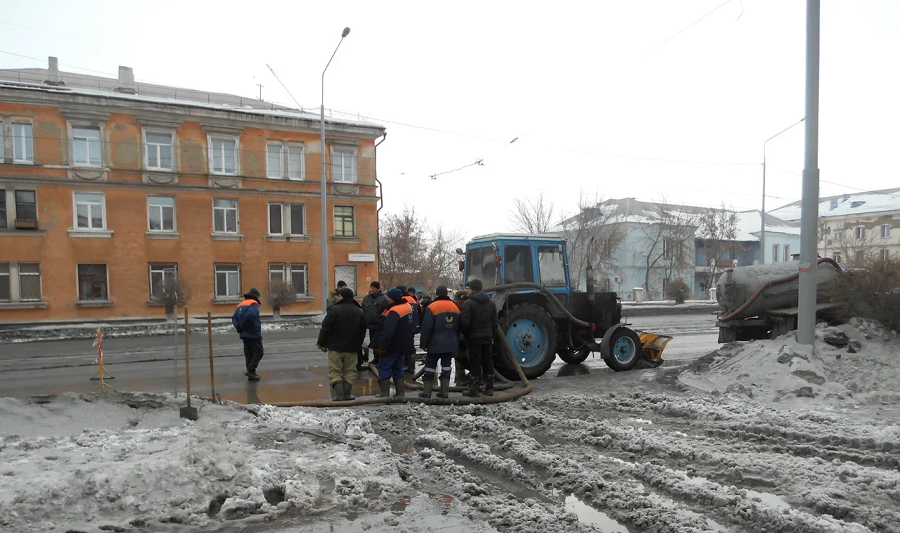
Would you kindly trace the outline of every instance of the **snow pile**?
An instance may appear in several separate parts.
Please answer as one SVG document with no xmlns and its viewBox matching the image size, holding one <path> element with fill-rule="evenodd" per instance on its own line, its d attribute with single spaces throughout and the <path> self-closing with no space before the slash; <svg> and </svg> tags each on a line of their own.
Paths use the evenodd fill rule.
<svg viewBox="0 0 900 533">
<path fill-rule="evenodd" d="M 178 418 L 178 403 L 169 395 L 108 395 L 102 398 L 66 394 L 42 404 L 0 398 L 0 531 L 129 530 L 148 526 L 155 531 L 211 530 L 224 520 L 235 520 L 257 515 L 272 517 L 288 512 L 314 515 L 336 510 L 380 510 L 395 500 L 405 485 L 397 476 L 396 462 L 384 440 L 374 434 L 368 419 L 351 410 L 313 410 L 261 407 L 255 414 L 235 405 L 203 405 L 199 421 L 189 422 Z"/>
<path fill-rule="evenodd" d="M 740 394 L 756 398 L 778 400 L 787 397 L 817 397 L 833 399 L 852 399 L 854 403 L 900 403 L 900 345 L 897 333 L 885 329 L 872 321 L 853 319 L 847 324 L 834 327 L 817 327 L 815 347 L 798 344 L 794 332 L 773 340 L 729 343 L 699 360 L 678 377 L 683 384 L 709 392 Z"/>
</svg>

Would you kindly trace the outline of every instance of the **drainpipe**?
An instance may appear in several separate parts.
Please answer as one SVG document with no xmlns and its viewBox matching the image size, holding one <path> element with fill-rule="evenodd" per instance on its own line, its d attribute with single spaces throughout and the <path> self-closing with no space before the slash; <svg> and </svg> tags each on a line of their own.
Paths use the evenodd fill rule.
<svg viewBox="0 0 900 533">
<path fill-rule="evenodd" d="M 378 199 L 379 205 L 376 212 L 376 240 L 377 244 L 376 253 L 376 265 L 379 265 L 379 271 L 380 269 L 380 212 L 383 207 L 383 185 L 377 177 L 377 147 L 386 139 L 387 133 L 385 131 L 381 140 L 376 143 L 374 147 L 375 151 L 375 178 L 378 188 L 377 193 L 379 197 Z M 376 278 L 380 273 L 376 270 Z"/>
</svg>

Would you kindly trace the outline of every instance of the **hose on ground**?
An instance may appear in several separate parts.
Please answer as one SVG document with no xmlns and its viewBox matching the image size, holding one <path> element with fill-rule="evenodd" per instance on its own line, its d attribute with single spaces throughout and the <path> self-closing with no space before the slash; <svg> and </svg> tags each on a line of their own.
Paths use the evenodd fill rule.
<svg viewBox="0 0 900 533">
<path fill-rule="evenodd" d="M 753 293 L 749 299 L 745 302 L 735 311 L 725 316 L 719 318 L 719 322 L 726 322 L 736 318 L 759 298 L 765 290 L 770 287 L 791 281 L 799 277 L 800 271 L 790 275 L 770 280 L 762 285 Z M 834 267 L 838 273 L 842 272 L 840 265 L 831 258 L 818 258 L 817 264 L 827 263 Z"/>
<path fill-rule="evenodd" d="M 519 289 L 528 289 L 537 290 L 546 296 L 553 307 L 554 307 L 574 324 L 586 328 L 591 328 L 595 325 L 577 318 L 559 301 L 554 293 L 541 284 L 526 282 L 520 282 L 518 283 L 513 283 L 498 285 L 492 288 L 486 288 L 485 291 L 505 291 Z"/>
<path fill-rule="evenodd" d="M 444 398 L 421 398 L 417 396 L 405 397 L 400 398 L 396 397 L 385 398 L 379 397 L 370 397 L 347 401 L 320 400 L 293 402 L 280 402 L 269 404 L 278 407 L 345 407 L 365 405 L 410 403 L 420 403 L 428 405 L 467 405 L 494 404 L 506 402 L 520 398 L 530 393 L 533 389 L 533 385 L 527 378 L 518 363 L 511 346 L 502 330 L 497 326 L 496 331 L 497 336 L 501 341 L 501 352 L 505 354 L 509 363 L 513 366 L 520 380 L 525 386 L 507 394 L 496 394 L 492 396 Z"/>
</svg>

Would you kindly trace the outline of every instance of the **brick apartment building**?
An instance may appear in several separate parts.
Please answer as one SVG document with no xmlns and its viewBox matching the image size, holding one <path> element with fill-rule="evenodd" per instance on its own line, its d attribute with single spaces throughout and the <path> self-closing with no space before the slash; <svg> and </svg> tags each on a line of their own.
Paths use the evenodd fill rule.
<svg viewBox="0 0 900 533">
<path fill-rule="evenodd" d="M 54 57 L 48 69 L 0 70 L 0 323 L 12 323 L 160 318 L 166 314 L 157 297 L 166 280 L 176 276 L 186 290 L 191 315 L 230 315 L 241 294 L 252 286 L 266 294 L 271 281 L 280 280 L 294 288 L 298 300 L 282 313 L 316 313 L 322 308 L 320 177 L 322 150 L 319 134 L 319 115 L 229 95 L 137 83 L 130 68 L 121 67 L 118 79 L 59 72 Z M 377 275 L 377 218 L 376 141 L 386 130 L 377 124 L 326 117 L 327 197 L 329 287 L 341 278 L 361 293 Z"/>
</svg>

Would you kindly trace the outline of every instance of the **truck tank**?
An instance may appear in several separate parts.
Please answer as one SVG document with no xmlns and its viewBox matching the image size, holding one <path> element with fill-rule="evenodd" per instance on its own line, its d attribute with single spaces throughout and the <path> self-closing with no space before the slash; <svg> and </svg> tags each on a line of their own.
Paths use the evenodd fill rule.
<svg viewBox="0 0 900 533">
<path fill-rule="evenodd" d="M 776 309 L 797 307 L 799 290 L 798 260 L 778 263 L 728 268 L 719 278 L 716 285 L 716 297 L 723 314 L 722 320 L 742 319 L 757 316 L 764 312 Z M 817 287 L 817 302 L 827 301 L 829 292 L 836 283 L 840 273 L 839 267 L 826 260 L 820 263 L 816 269 Z M 740 308 L 752 298 L 755 293 L 765 287 L 756 299 L 743 309 Z"/>
</svg>

